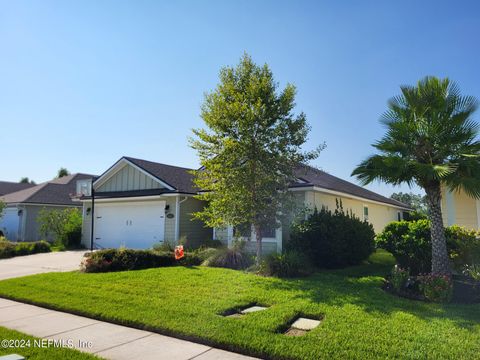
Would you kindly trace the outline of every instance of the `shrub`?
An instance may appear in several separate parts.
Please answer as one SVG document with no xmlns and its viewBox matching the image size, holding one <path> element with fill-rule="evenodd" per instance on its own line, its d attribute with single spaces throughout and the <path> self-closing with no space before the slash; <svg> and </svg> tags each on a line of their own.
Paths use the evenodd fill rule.
<svg viewBox="0 0 480 360">
<path fill-rule="evenodd" d="M 16 256 L 15 251 L 15 244 L 7 241 L 4 241 L 0 242 L 0 259 L 10 258 Z"/>
<path fill-rule="evenodd" d="M 161 252 L 157 252 L 146 250 L 118 249 L 106 249 L 91 253 L 87 253 L 81 265 L 81 270 L 85 272 L 99 272 L 118 271 L 142 269 L 157 267 L 175 266 L 177 263 L 172 253 Z"/>
<path fill-rule="evenodd" d="M 304 252 L 311 261 L 313 265 L 326 268 L 339 268 L 358 264 L 367 259 L 374 249 L 374 239 L 375 233 L 372 225 L 365 221 L 362 221 L 351 213 L 344 212 L 341 206 L 333 212 L 323 209 L 319 211 L 316 209 L 306 220 L 296 223 L 292 227 L 291 238 L 286 247 L 287 251 L 297 251 Z"/>
<path fill-rule="evenodd" d="M 406 268 L 410 269 L 411 273 L 415 275 L 429 272 L 431 268 L 431 251 L 430 228 L 430 222 L 427 220 L 417 220 L 419 221 L 407 222 L 408 221 L 392 222 L 386 226 L 383 232 L 376 236 L 376 246 L 392 253 L 396 259 L 398 265 L 402 268 Z"/>
<path fill-rule="evenodd" d="M 477 281 L 480 281 L 480 264 L 474 264 L 470 265 L 465 265 L 463 272 L 464 275 L 469 277 Z"/>
<path fill-rule="evenodd" d="M 395 257 L 400 267 L 410 269 L 412 274 L 427 273 L 431 270 L 431 241 L 430 222 L 427 220 L 419 220 L 417 221 L 409 221 L 393 222 L 387 225 L 382 233 L 376 236 L 376 244 L 378 248 L 384 249 L 392 253 Z M 478 234 L 475 230 L 469 230 L 455 225 L 445 228 L 445 232 L 447 243 L 447 247 L 450 258 L 457 269 L 461 270 L 465 264 L 477 263 L 480 259 L 480 240 L 477 238 Z"/>
<path fill-rule="evenodd" d="M 176 261 L 172 251 L 140 250 L 126 249 L 107 249 L 96 251 L 92 253 L 87 253 L 81 264 L 81 270 L 85 272 L 107 272 L 118 271 L 135 270 L 158 267 L 166 267 L 179 265 L 188 266 L 200 265 L 203 261 L 210 249 L 205 249 L 195 252 L 186 252 L 184 258 Z"/>
<path fill-rule="evenodd" d="M 63 210 L 52 210 L 42 209 L 39 213 L 37 220 L 40 225 L 40 232 L 47 237 L 52 236 L 55 243 L 64 245 L 67 248 L 79 248 L 81 243 L 82 219 L 80 210 L 75 208 L 68 208 Z"/>
<path fill-rule="evenodd" d="M 245 250 L 245 241 L 234 241 L 232 248 L 222 248 L 216 249 L 216 251 L 201 264 L 205 266 L 216 267 L 220 267 L 240 270 L 241 269 L 245 269 L 250 266 L 252 262 L 252 258 Z"/>
<path fill-rule="evenodd" d="M 444 275 L 430 274 L 427 274 L 416 277 L 419 282 L 419 288 L 424 297 L 428 300 L 434 302 L 450 302 L 453 292 L 453 283 L 450 277 Z"/>
<path fill-rule="evenodd" d="M 30 242 L 26 242 L 14 243 L 6 241 L 0 241 L 0 258 L 9 258 L 17 256 L 29 255 L 32 254 L 50 252 L 51 250 L 50 245 L 47 241 Z"/>
<path fill-rule="evenodd" d="M 166 240 L 164 241 L 153 245 L 153 250 L 159 252 L 173 252 L 175 248 L 175 244 L 172 242 Z"/>
<path fill-rule="evenodd" d="M 460 270 L 467 264 L 480 263 L 480 241 L 479 234 L 476 230 L 471 230 L 455 225 L 445 228 L 445 233 L 447 241 L 447 246 L 449 253 L 449 255 L 456 269 Z"/>
<path fill-rule="evenodd" d="M 293 251 L 288 251 L 282 254 L 269 254 L 262 262 L 261 267 L 259 272 L 263 275 L 269 276 L 288 277 L 296 277 L 307 276 L 312 273 L 312 267 L 310 263 L 310 260 L 303 252 Z"/>
<path fill-rule="evenodd" d="M 390 278 L 390 282 L 395 290 L 395 291 L 399 292 L 405 288 L 410 275 L 408 270 L 400 268 L 398 265 L 395 265 L 392 270 Z"/>
</svg>

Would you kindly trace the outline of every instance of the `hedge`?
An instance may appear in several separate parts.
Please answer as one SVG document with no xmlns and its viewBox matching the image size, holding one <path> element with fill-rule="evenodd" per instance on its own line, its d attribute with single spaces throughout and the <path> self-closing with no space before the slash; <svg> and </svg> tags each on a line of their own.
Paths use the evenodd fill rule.
<svg viewBox="0 0 480 360">
<path fill-rule="evenodd" d="M 196 265 L 200 265 L 203 259 L 199 253 L 186 253 L 184 258 L 180 260 L 175 260 L 173 252 L 161 252 L 150 250 L 116 249 L 105 249 L 86 254 L 81 266 L 81 270 L 85 272 L 106 272 L 119 271 L 134 270 L 158 267 L 166 267 L 180 265 L 191 266 Z"/>
<path fill-rule="evenodd" d="M 430 222 L 427 220 L 419 220 L 417 221 L 403 221 L 391 223 L 385 227 L 384 231 L 377 236 L 376 241 L 376 247 L 384 249 L 392 253 L 395 257 L 399 266 L 406 269 L 408 268 L 413 275 L 424 273 L 429 273 L 431 270 L 431 241 Z M 454 225 L 444 229 L 447 242 L 447 249 L 452 263 L 457 270 L 462 269 L 464 265 L 478 263 L 480 260 L 480 241 L 478 237 L 478 232 Z"/>
<path fill-rule="evenodd" d="M 39 253 L 46 253 L 51 251 L 50 245 L 47 241 L 27 242 L 20 242 L 16 243 L 3 240 L 0 243 L 0 259 L 11 258 L 11 257 L 29 255 Z"/>
</svg>

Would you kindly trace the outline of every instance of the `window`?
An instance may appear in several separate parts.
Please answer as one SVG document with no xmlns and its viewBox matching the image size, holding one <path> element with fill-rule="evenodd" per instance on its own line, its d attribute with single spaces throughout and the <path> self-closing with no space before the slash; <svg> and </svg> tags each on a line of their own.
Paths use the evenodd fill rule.
<svg viewBox="0 0 480 360">
<path fill-rule="evenodd" d="M 233 230 L 233 233 L 234 237 L 239 237 L 249 239 L 251 238 L 251 228 L 250 224 L 240 224 L 242 225 L 235 226 Z"/>
<path fill-rule="evenodd" d="M 368 221 L 369 219 L 369 210 L 368 206 L 364 205 L 363 208 L 363 217 L 364 221 Z"/>
<path fill-rule="evenodd" d="M 272 226 L 264 226 L 264 228 L 262 230 L 262 238 L 275 238 L 276 236 L 276 230 L 275 226 L 271 225 Z"/>
<path fill-rule="evenodd" d="M 77 195 L 91 196 L 91 180 L 89 179 L 85 179 L 87 180 L 78 180 L 77 182 L 76 189 Z"/>
<path fill-rule="evenodd" d="M 239 237 L 247 239 L 250 239 L 252 235 L 252 230 L 250 224 L 241 224 L 243 225 L 235 226 L 233 232 L 235 237 Z M 271 224 L 273 225 L 265 225 L 262 230 L 262 238 L 276 238 L 276 229 L 275 224 Z"/>
<path fill-rule="evenodd" d="M 402 221 L 402 215 L 400 211 L 397 212 L 397 217 L 398 221 Z"/>
</svg>

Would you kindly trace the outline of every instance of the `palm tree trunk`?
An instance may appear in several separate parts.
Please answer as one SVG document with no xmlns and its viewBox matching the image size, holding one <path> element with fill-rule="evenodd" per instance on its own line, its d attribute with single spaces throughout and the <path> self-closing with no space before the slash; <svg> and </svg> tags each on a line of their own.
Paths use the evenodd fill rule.
<svg viewBox="0 0 480 360">
<path fill-rule="evenodd" d="M 425 188 L 427 197 L 428 207 L 428 212 L 431 223 L 432 260 L 432 273 L 444 275 L 451 275 L 451 271 L 449 261 L 446 244 L 446 240 L 442 216 L 441 205 L 441 193 L 440 184 L 438 183 Z"/>
<path fill-rule="evenodd" d="M 255 231 L 256 241 L 256 264 L 257 266 L 260 265 L 261 260 L 262 256 L 262 239 L 261 228 L 259 225 L 255 225 L 254 227 Z"/>
</svg>

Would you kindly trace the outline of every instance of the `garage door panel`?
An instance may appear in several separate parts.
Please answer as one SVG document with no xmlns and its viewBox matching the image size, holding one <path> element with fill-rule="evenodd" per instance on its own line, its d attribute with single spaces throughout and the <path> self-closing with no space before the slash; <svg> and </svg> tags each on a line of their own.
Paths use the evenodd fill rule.
<svg viewBox="0 0 480 360">
<path fill-rule="evenodd" d="M 164 240 L 165 217 L 165 201 L 157 201 L 159 202 L 112 204 L 101 204 L 96 207 L 96 219 L 95 242 L 103 248 L 116 248 L 122 246 L 141 249 L 150 248 L 154 244 Z"/>
</svg>

